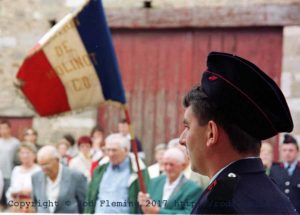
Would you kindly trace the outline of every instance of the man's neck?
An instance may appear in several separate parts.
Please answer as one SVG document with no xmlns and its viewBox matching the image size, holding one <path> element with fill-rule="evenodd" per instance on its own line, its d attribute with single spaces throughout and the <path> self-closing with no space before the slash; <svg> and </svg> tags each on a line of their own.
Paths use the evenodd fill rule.
<svg viewBox="0 0 300 215">
<path fill-rule="evenodd" d="M 49 177 L 53 183 L 57 178 L 58 174 L 52 174 L 54 175 L 50 175 Z"/>
<path fill-rule="evenodd" d="M 49 174 L 49 178 L 50 178 L 52 182 L 55 182 L 57 178 L 59 173 L 59 167 L 60 169 L 59 165 L 58 167 L 54 173 L 50 175 Z"/>
<path fill-rule="evenodd" d="M 170 185 L 174 183 L 179 177 L 181 175 L 179 175 L 175 178 L 169 178 L 168 176 L 168 181 Z"/>
<path fill-rule="evenodd" d="M 7 140 L 8 139 L 9 139 L 13 136 L 9 135 L 3 135 L 2 138 Z"/>
<path fill-rule="evenodd" d="M 285 162 L 289 165 L 291 165 L 297 161 L 298 161 L 296 158 L 295 160 L 289 162 Z"/>
<path fill-rule="evenodd" d="M 220 170 L 234 162 L 248 157 L 253 157 L 257 156 L 252 153 L 243 154 L 239 154 L 238 152 L 233 151 L 228 153 L 224 152 L 222 157 L 220 156 L 216 156 L 215 158 L 215 162 L 210 162 L 212 167 L 208 168 L 208 177 L 211 178 L 220 171 Z"/>
</svg>

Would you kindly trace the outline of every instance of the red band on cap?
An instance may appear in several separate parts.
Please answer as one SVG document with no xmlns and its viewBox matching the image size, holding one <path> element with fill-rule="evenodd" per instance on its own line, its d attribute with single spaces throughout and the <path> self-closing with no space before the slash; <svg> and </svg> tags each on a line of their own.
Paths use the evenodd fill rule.
<svg viewBox="0 0 300 215">
<path fill-rule="evenodd" d="M 214 75 L 207 78 L 212 81 L 219 79 L 218 78 L 218 77 Z"/>
</svg>

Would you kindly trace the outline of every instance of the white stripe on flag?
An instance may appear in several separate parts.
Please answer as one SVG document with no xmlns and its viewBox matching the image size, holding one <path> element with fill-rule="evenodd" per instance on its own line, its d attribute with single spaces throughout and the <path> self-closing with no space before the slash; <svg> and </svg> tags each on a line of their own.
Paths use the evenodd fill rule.
<svg viewBox="0 0 300 215">
<path fill-rule="evenodd" d="M 68 97 L 68 101 L 71 109 L 81 108 L 86 106 L 97 105 L 104 100 L 101 86 L 96 72 L 91 61 L 95 61 L 94 53 L 90 53 L 88 54 L 83 44 L 73 19 L 67 21 L 64 27 L 54 34 L 54 38 L 51 38 L 51 43 L 46 43 L 43 48 L 44 52 L 48 59 L 48 60 L 60 78 L 64 86 Z"/>
</svg>

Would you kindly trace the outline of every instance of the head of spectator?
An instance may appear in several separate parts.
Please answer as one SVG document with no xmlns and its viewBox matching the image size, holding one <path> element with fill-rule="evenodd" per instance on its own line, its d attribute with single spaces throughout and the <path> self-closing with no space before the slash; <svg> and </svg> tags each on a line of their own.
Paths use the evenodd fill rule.
<svg viewBox="0 0 300 215">
<path fill-rule="evenodd" d="M 189 159 L 187 148 L 185 146 L 181 145 L 179 141 L 181 140 L 178 138 L 173 138 L 175 139 L 171 139 L 168 143 L 168 148 L 178 147 L 176 148 L 178 148 L 184 153 L 185 157 L 185 168 L 187 168 L 189 166 L 190 162 L 190 157 Z"/>
<path fill-rule="evenodd" d="M 74 139 L 73 135 L 69 134 L 65 134 L 62 139 L 64 139 L 69 143 L 70 147 L 76 146 L 75 145 L 75 137 Z"/>
<path fill-rule="evenodd" d="M 29 128 L 25 130 L 24 136 L 23 139 L 24 137 L 24 142 L 32 143 L 33 144 L 37 144 L 38 133 L 35 129 L 31 128 Z"/>
<path fill-rule="evenodd" d="M 270 168 L 272 164 L 273 160 L 273 147 L 271 143 L 263 141 L 261 146 L 260 153 L 260 157 L 262 160 L 263 164 L 265 168 Z"/>
<path fill-rule="evenodd" d="M 176 147 L 181 146 L 179 142 L 179 138 L 173 138 L 175 139 L 171 139 L 168 143 L 168 148 Z"/>
<path fill-rule="evenodd" d="M 78 140 L 78 145 L 79 151 L 85 156 L 83 157 L 89 158 L 91 155 L 92 141 L 90 137 L 88 136 L 81 136 Z"/>
<path fill-rule="evenodd" d="M 164 170 L 168 178 L 169 182 L 170 183 L 174 182 L 181 174 L 182 172 L 185 168 L 185 157 L 184 153 L 180 149 L 176 147 L 171 147 L 173 148 L 169 148 L 164 154 L 163 159 Z"/>
<path fill-rule="evenodd" d="M 42 169 L 42 170 L 46 176 L 47 176 L 53 181 L 55 181 L 57 177 L 59 169 L 59 154 L 57 150 L 54 146 L 50 145 L 45 145 L 47 146 L 44 146 L 38 151 L 37 158 L 38 163 Z"/>
<path fill-rule="evenodd" d="M 72 137 L 74 136 L 70 134 L 67 134 L 63 135 L 62 139 L 67 142 L 69 143 L 68 151 L 67 154 L 71 157 L 75 157 L 78 153 L 78 151 L 77 144 L 75 144 L 76 142 L 74 137 Z"/>
<path fill-rule="evenodd" d="M 68 150 L 70 146 L 70 144 L 67 140 L 63 138 L 64 139 L 59 140 L 56 146 L 59 154 L 60 154 L 61 157 L 63 157 L 67 155 L 68 154 Z"/>
<path fill-rule="evenodd" d="M 283 142 L 281 146 L 281 153 L 282 159 L 283 161 L 288 163 L 289 164 L 293 163 L 297 158 L 298 157 L 299 147 L 297 141 L 293 136 L 289 134 L 286 134 L 285 133 Z"/>
<path fill-rule="evenodd" d="M 92 145 L 93 149 L 97 150 L 101 149 L 105 146 L 104 137 L 104 130 L 100 125 L 96 125 L 91 131 L 91 134 L 90 135 L 93 143 Z"/>
<path fill-rule="evenodd" d="M 128 156 L 128 154 L 130 150 L 130 143 L 128 139 L 121 134 L 117 133 L 116 133 L 108 136 L 105 140 L 105 148 L 106 154 L 109 158 L 111 164 L 114 165 L 118 165 L 124 161 Z"/>
<path fill-rule="evenodd" d="M 129 126 L 126 119 L 121 119 L 118 124 L 118 132 L 125 136 L 129 134 Z"/>
<path fill-rule="evenodd" d="M 4 119 L 2 120 L 0 120 L 0 137 L 5 138 L 3 139 L 7 139 L 11 137 L 12 136 L 11 133 L 11 125 L 9 121 Z"/>
<path fill-rule="evenodd" d="M 21 144 L 18 150 L 18 154 L 21 164 L 24 168 L 28 168 L 28 169 L 32 167 L 35 163 L 35 162 L 37 151 L 36 147 L 33 144 L 25 142 L 26 143 Z"/>
<path fill-rule="evenodd" d="M 167 145 L 165 143 L 161 143 L 161 144 L 156 145 L 154 150 L 155 154 L 155 159 L 160 165 L 160 167 L 163 163 L 163 156 L 165 152 L 167 149 Z"/>
</svg>

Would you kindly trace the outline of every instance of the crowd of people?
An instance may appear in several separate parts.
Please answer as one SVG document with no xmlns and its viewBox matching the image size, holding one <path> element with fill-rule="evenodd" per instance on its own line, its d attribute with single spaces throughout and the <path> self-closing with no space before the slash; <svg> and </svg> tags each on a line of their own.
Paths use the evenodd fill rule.
<svg viewBox="0 0 300 215">
<path fill-rule="evenodd" d="M 3 119 L 0 123 L 0 168 L 0 189 L 2 210 L 14 212 L 73 213 L 166 213 L 188 214 L 203 191 L 209 183 L 209 178 L 198 174 L 192 171 L 189 158 L 185 147 L 179 144 L 179 138 L 170 140 L 168 144 L 162 143 L 155 146 L 154 151 L 155 163 L 147 167 L 143 160 L 145 155 L 139 142 L 140 159 L 139 163 L 147 189 L 147 193 L 141 193 L 137 177 L 137 166 L 131 149 L 128 125 L 126 127 L 124 120 L 120 121 L 120 132 L 109 135 L 105 137 L 103 128 L 97 125 L 91 131 L 90 135 L 80 136 L 77 141 L 71 134 L 63 135 L 56 145 L 41 146 L 37 142 L 38 133 L 32 128 L 26 129 L 22 143 L 11 135 L 10 122 Z M 272 178 L 278 185 L 279 189 L 287 195 L 293 203 L 297 210 L 300 210 L 299 200 L 300 180 L 300 164 L 298 160 L 299 148 L 297 141 L 292 135 L 286 134 L 280 148 L 282 162 L 273 162 L 273 144 L 263 141 L 261 145 L 260 156 L 267 175 Z"/>
<path fill-rule="evenodd" d="M 155 163 L 147 167 L 144 162 L 145 156 L 141 142 L 136 138 L 138 147 L 139 163 L 148 194 L 141 193 L 137 173 L 138 169 L 135 158 L 132 152 L 128 125 L 123 118 L 118 124 L 118 133 L 113 133 L 105 137 L 104 129 L 98 125 L 91 129 L 90 134 L 81 136 L 76 140 L 71 134 L 64 134 L 54 145 L 44 145 L 38 142 L 38 132 L 32 128 L 27 128 L 21 141 L 12 136 L 10 122 L 6 120 L 0 120 L 0 188 L 2 211 L 16 212 L 63 213 L 164 213 L 189 213 L 192 207 L 204 188 L 208 185 L 209 177 L 202 176 L 191 171 L 189 158 L 185 147 L 181 146 L 178 138 L 170 140 L 168 144 L 162 143 L 155 146 Z"/>
</svg>

